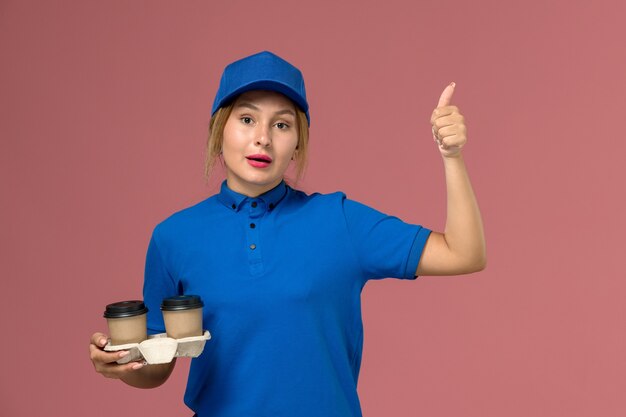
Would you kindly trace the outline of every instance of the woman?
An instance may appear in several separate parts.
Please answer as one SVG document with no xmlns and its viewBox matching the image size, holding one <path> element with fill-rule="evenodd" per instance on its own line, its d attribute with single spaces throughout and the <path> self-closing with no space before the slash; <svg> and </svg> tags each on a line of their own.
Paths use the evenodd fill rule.
<svg viewBox="0 0 626 417">
<path fill-rule="evenodd" d="M 367 280 L 387 277 L 414 278 L 418 275 L 446 275 L 470 273 L 485 268 L 485 245 L 480 215 L 460 151 L 467 140 L 464 119 L 456 107 L 450 105 L 455 83 L 446 87 L 431 118 L 433 136 L 444 161 L 448 199 L 446 232 L 436 233 L 417 225 L 411 225 L 346 198 L 343 193 L 307 195 L 286 185 L 283 175 L 293 160 L 300 176 L 307 158 L 309 116 L 304 83 L 299 70 L 273 53 L 261 52 L 226 66 L 213 107 L 208 144 L 207 173 L 219 157 L 226 167 L 226 178 L 219 193 L 166 219 L 155 228 L 148 250 L 143 295 L 149 310 L 148 329 L 151 334 L 165 331 L 158 305 L 163 298 L 179 294 L 199 294 L 204 302 L 204 326 L 213 334 L 202 355 L 192 361 L 185 398 L 186 404 L 199 416 L 361 416 L 361 411 L 356 389 L 362 349 L 360 293 Z M 127 352 L 105 353 L 106 335 L 96 332 L 91 339 L 91 358 L 97 371 L 136 387 L 149 388 L 163 384 L 176 364 L 146 366 L 142 363 L 116 364 Z"/>
</svg>

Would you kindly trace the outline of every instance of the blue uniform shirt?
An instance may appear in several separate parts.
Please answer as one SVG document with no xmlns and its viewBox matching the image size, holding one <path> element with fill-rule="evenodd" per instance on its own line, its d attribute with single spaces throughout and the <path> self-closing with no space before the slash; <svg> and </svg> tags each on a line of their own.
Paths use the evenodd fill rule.
<svg viewBox="0 0 626 417">
<path fill-rule="evenodd" d="M 144 299 L 149 309 L 148 324 L 149 333 L 165 332 L 159 305 L 163 298 L 179 294 L 199 294 L 204 302 L 204 326 L 212 335 L 201 356 L 192 360 L 184 402 L 201 417 L 362 416 L 357 391 L 363 339 L 360 294 L 367 280 L 386 277 L 413 278 L 430 230 L 409 224 L 348 199 L 341 193 L 307 195 L 282 183 L 265 194 L 252 198 L 231 191 L 224 180 L 220 193 L 169 217 L 155 228 L 148 248 L 144 286 Z"/>
</svg>

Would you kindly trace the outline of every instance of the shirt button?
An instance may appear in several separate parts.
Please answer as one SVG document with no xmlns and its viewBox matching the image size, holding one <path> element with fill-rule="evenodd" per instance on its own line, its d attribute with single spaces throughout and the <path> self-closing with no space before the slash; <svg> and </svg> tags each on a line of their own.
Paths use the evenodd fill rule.
<svg viewBox="0 0 626 417">
<path fill-rule="evenodd" d="M 234 204 L 233 203 L 231 207 L 233 208 L 231 209 L 236 209 L 236 205 Z"/>
<path fill-rule="evenodd" d="M 255 223 L 250 223 L 250 228 L 254 229 L 256 227 Z"/>
<path fill-rule="evenodd" d="M 257 247 L 256 246 L 255 244 L 251 244 L 250 247 L 251 250 L 253 250 Z"/>
<path fill-rule="evenodd" d="M 274 208 L 274 204 L 272 203 L 269 204 L 269 209 L 272 210 Z"/>
<path fill-rule="evenodd" d="M 254 209 L 255 208 L 257 207 L 257 202 L 255 201 L 251 203 L 251 205 Z"/>
</svg>

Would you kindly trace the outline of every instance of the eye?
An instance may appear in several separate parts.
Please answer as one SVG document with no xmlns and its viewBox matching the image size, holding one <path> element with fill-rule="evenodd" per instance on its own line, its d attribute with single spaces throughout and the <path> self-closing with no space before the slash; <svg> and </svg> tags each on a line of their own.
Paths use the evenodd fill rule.
<svg viewBox="0 0 626 417">
<path fill-rule="evenodd" d="M 289 128 L 289 125 L 285 123 L 281 122 L 277 122 L 279 123 L 276 123 L 276 127 L 281 130 L 285 130 Z"/>
<path fill-rule="evenodd" d="M 251 124 L 252 122 L 252 118 L 247 116 L 244 116 L 239 119 L 245 124 Z"/>
</svg>

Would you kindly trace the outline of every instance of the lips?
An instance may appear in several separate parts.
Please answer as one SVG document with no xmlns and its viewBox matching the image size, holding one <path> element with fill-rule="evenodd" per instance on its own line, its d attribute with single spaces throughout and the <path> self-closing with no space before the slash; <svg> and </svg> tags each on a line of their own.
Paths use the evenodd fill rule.
<svg viewBox="0 0 626 417">
<path fill-rule="evenodd" d="M 246 156 L 248 163 L 252 166 L 256 168 L 263 168 L 267 167 L 271 164 L 272 160 L 269 156 L 261 154 L 256 154 L 252 155 Z"/>
<path fill-rule="evenodd" d="M 252 155 L 246 156 L 246 159 L 253 161 L 256 161 L 269 164 L 270 162 L 271 164 L 272 160 L 269 156 L 261 154 L 256 154 Z"/>
</svg>

